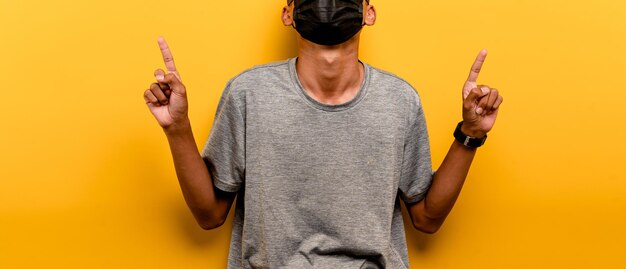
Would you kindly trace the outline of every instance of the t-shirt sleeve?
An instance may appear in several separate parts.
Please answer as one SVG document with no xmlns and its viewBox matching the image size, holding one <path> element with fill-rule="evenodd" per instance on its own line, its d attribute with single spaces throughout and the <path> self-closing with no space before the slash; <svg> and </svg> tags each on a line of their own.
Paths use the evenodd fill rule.
<svg viewBox="0 0 626 269">
<path fill-rule="evenodd" d="M 401 175 L 399 185 L 399 192 L 403 200 L 408 203 L 414 203 L 423 199 L 431 184 L 433 176 L 429 140 L 426 123 L 423 110 L 417 93 L 414 93 L 414 98 L 411 103 L 408 116 L 409 120 L 405 135 L 404 153 L 403 158 Z"/>
<path fill-rule="evenodd" d="M 235 91 L 232 80 L 228 82 L 223 92 L 218 105 L 212 128 L 201 153 L 202 158 L 206 164 L 214 184 L 219 189 L 228 192 L 237 192 L 244 183 L 245 177 L 245 100 L 242 100 Z"/>
</svg>

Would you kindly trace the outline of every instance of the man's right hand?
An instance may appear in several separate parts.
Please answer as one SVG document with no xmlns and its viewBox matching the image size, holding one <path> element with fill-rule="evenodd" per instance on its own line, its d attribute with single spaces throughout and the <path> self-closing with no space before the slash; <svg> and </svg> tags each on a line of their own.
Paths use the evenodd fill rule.
<svg viewBox="0 0 626 269">
<path fill-rule="evenodd" d="M 149 89 L 144 92 L 144 99 L 151 112 L 158 122 L 161 127 L 166 130 L 175 128 L 188 123 L 188 104 L 185 87 L 182 83 L 179 75 L 176 69 L 172 55 L 164 38 L 159 37 L 158 42 L 168 74 L 160 69 L 155 70 L 154 75 L 157 81 L 151 84 Z"/>
</svg>

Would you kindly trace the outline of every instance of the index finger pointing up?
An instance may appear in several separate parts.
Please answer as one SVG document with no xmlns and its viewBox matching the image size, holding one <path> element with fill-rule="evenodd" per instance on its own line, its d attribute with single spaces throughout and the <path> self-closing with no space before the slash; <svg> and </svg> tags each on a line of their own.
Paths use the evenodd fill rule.
<svg viewBox="0 0 626 269">
<path fill-rule="evenodd" d="M 177 73 L 174 61 L 168 45 L 163 37 L 159 37 L 158 40 L 159 45 L 163 58 L 166 68 L 169 72 Z"/>
<path fill-rule="evenodd" d="M 487 54 L 487 50 L 486 49 L 482 49 L 479 53 L 470 71 L 470 73 L 467 80 L 469 82 L 476 82 L 477 79 Z"/>
</svg>

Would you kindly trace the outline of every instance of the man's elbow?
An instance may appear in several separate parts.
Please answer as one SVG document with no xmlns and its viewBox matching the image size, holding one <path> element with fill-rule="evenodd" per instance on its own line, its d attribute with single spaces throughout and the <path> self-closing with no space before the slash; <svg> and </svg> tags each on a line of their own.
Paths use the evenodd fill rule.
<svg viewBox="0 0 626 269">
<path fill-rule="evenodd" d="M 205 230 L 209 230 L 217 228 L 221 226 L 225 223 L 226 217 L 227 216 L 208 214 L 204 214 L 200 215 L 195 215 L 196 221 L 201 228 Z"/>
<path fill-rule="evenodd" d="M 198 221 L 199 226 L 203 229 L 205 230 L 209 230 L 217 228 L 223 225 L 224 221 L 201 221 L 203 222 Z"/>
<path fill-rule="evenodd" d="M 441 227 L 443 223 L 443 221 L 435 220 L 425 220 L 423 221 L 413 221 L 413 225 L 415 229 L 419 230 L 421 232 L 428 234 L 433 234 L 437 232 Z"/>
<path fill-rule="evenodd" d="M 419 226 L 415 225 L 414 227 L 421 232 L 428 234 L 433 234 L 437 232 L 439 230 L 440 226 L 436 225 L 424 226 Z"/>
</svg>

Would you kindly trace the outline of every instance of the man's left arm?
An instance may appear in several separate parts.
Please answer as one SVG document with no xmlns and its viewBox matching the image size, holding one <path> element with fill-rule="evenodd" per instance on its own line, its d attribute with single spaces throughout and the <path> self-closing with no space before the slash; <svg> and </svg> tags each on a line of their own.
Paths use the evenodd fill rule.
<svg viewBox="0 0 626 269">
<path fill-rule="evenodd" d="M 426 233 L 434 233 L 440 228 L 452 208 L 460 193 L 473 159 L 477 150 L 476 148 L 464 145 L 455 139 L 441 165 L 434 174 L 432 183 L 425 197 L 418 202 L 406 205 L 415 228 Z M 477 85 L 476 81 L 487 54 L 486 50 L 482 50 L 477 57 L 472 67 L 468 78 L 463 87 L 463 123 L 460 131 L 465 135 L 477 138 L 482 138 L 490 131 L 495 122 L 499 107 L 503 100 L 496 89 L 483 85 Z"/>
</svg>

